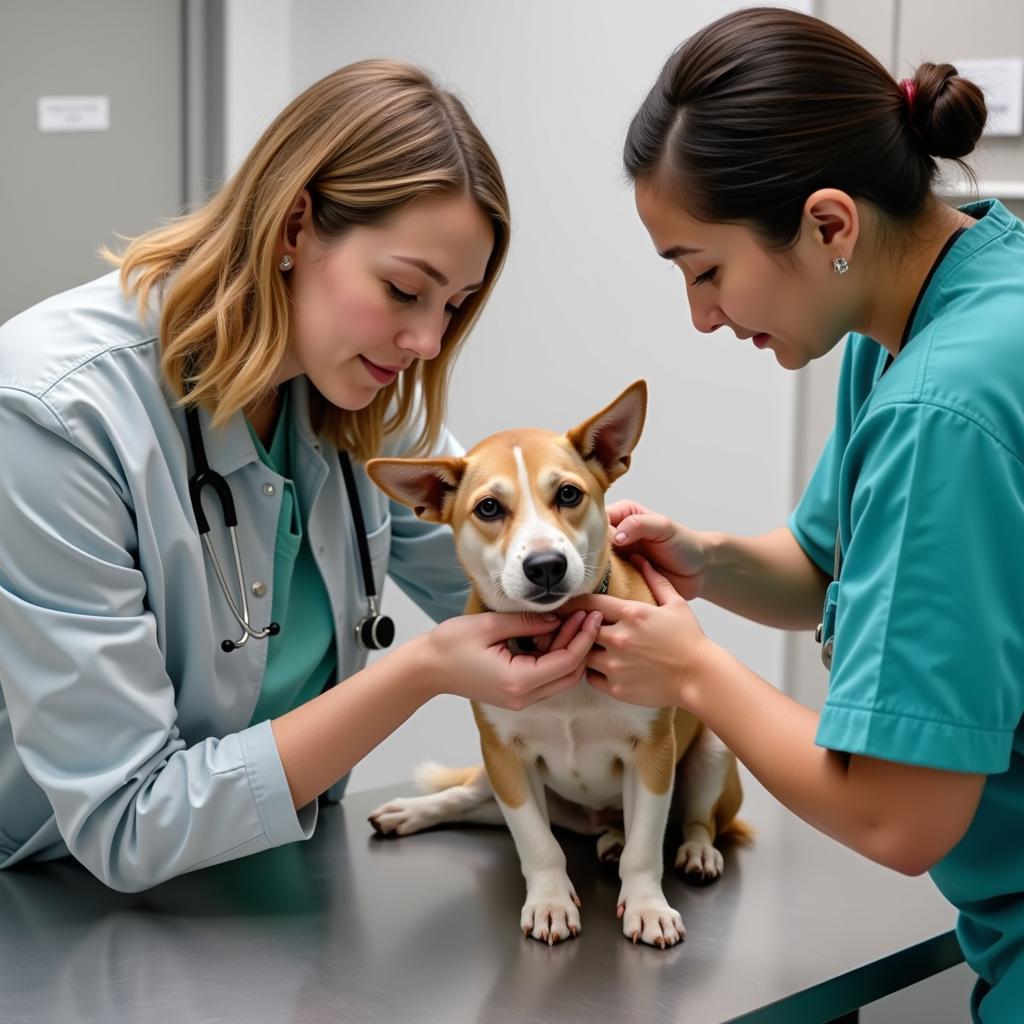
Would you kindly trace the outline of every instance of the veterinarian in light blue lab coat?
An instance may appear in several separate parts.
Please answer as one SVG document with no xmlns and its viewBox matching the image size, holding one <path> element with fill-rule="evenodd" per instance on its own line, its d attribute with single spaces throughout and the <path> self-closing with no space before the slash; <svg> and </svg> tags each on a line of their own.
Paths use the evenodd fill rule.
<svg viewBox="0 0 1024 1024">
<path fill-rule="evenodd" d="M 205 207 L 131 243 L 120 271 L 45 301 L 0 327 L 0 867 L 71 854 L 111 888 L 135 892 L 187 871 L 311 836 L 320 793 L 340 796 L 348 770 L 434 693 L 451 692 L 503 706 L 521 706 L 577 683 L 600 616 L 540 622 L 517 616 L 460 616 L 467 592 L 448 529 L 424 523 L 377 492 L 360 468 L 371 455 L 405 452 L 422 438 L 424 451 L 460 452 L 442 422 L 447 376 L 461 341 L 494 284 L 508 245 L 509 214 L 500 168 L 461 104 L 412 67 L 380 61 L 349 66 L 313 85 L 275 120 L 234 177 Z M 364 535 L 374 590 L 388 572 L 441 625 L 367 667 L 355 631 L 370 609 L 358 551 Z M 208 469 L 222 476 L 235 506 L 241 573 L 237 572 L 223 507 L 205 487 L 197 517 L 189 480 Z M 509 658 L 503 639 L 557 631 L 546 655 Z M 351 454 L 357 502 L 349 499 L 339 453 Z M 213 557 L 196 530 L 206 515 Z"/>
<path fill-rule="evenodd" d="M 975 1021 L 1024 1021 L 1024 477 L 1024 225 L 996 200 L 950 208 L 931 194 L 936 157 L 960 158 L 972 151 L 986 121 L 983 94 L 949 65 L 925 64 L 900 84 L 854 41 L 817 19 L 781 10 L 743 10 L 703 29 L 673 54 L 629 129 L 624 152 L 640 215 L 658 252 L 682 271 L 693 322 L 704 332 L 728 327 L 744 344 L 770 351 L 782 367 L 796 369 L 829 352 L 847 333 L 833 435 L 788 526 L 756 539 L 699 532 L 626 501 L 610 509 L 621 551 L 637 553 L 661 607 L 632 606 L 606 597 L 575 603 L 605 613 L 589 664 L 590 681 L 615 696 L 658 707 L 677 702 L 708 724 L 776 797 L 820 830 L 875 860 L 909 874 L 928 872 L 959 911 L 957 936 L 978 978 L 970 1007 Z M 754 620 L 792 630 L 822 625 L 823 656 L 831 669 L 821 715 L 787 697 L 704 636 L 686 601 L 700 596 Z"/>
</svg>

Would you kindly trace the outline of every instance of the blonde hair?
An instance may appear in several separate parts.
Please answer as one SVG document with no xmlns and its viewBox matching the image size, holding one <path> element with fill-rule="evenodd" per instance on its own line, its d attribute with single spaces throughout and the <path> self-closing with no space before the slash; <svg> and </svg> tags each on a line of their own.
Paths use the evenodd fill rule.
<svg viewBox="0 0 1024 1024">
<path fill-rule="evenodd" d="M 104 253 L 121 268 L 120 285 L 145 310 L 153 287 L 162 293 L 160 327 L 162 371 L 172 392 L 184 403 L 210 408 L 215 426 L 268 393 L 287 348 L 293 322 L 286 282 L 277 265 L 282 227 L 299 192 L 309 189 L 316 233 L 324 242 L 338 239 L 352 226 L 377 224 L 421 196 L 471 195 L 494 226 L 494 243 L 481 290 L 470 295 L 451 318 L 437 358 L 417 361 L 359 411 L 340 410 L 311 387 L 310 410 L 314 431 L 363 461 L 379 453 L 384 436 L 410 425 L 423 410 L 422 427 L 410 452 L 424 455 L 441 434 L 453 361 L 488 297 L 508 251 L 510 219 L 506 190 L 495 156 L 457 97 L 439 88 L 423 70 L 401 62 L 370 60 L 344 67 L 315 83 L 288 105 L 263 134 L 235 174 L 203 207 L 133 239 L 120 257 Z"/>
</svg>

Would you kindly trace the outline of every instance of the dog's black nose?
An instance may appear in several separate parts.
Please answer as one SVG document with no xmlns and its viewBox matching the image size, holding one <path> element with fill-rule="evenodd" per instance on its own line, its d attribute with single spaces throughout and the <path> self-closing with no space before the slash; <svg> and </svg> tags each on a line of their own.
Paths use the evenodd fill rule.
<svg viewBox="0 0 1024 1024">
<path fill-rule="evenodd" d="M 523 570 L 527 578 L 535 584 L 549 590 L 563 579 L 567 570 L 567 560 L 564 555 L 554 551 L 547 551 L 531 554 L 525 558 L 523 564 Z"/>
</svg>

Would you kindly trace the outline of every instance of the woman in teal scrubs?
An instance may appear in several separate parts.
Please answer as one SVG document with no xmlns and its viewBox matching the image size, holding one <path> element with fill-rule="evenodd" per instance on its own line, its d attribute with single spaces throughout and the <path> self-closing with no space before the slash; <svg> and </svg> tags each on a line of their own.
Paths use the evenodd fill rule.
<svg viewBox="0 0 1024 1024">
<path fill-rule="evenodd" d="M 349 769 L 432 696 L 443 691 L 517 708 L 578 683 L 599 615 L 566 623 L 499 615 L 461 616 L 468 588 L 448 528 L 422 522 L 375 489 L 362 466 L 373 454 L 462 453 L 443 421 L 451 362 L 492 288 L 508 246 L 509 211 L 500 169 L 460 101 L 408 65 L 370 60 L 336 71 L 298 96 L 268 128 L 232 179 L 202 208 L 131 242 L 117 272 L 42 302 L 0 327 L 0 866 L 72 855 L 111 888 L 134 892 L 197 868 L 310 837 L 322 795 L 339 798 Z M 368 568 L 378 591 L 388 574 L 440 625 L 368 664 L 355 630 L 369 610 L 341 453 L 348 453 L 365 527 Z M 204 461 L 225 480 L 234 500 L 241 565 L 236 573 L 222 505 L 203 497 L 226 587 L 199 537 L 189 483 Z M 547 654 L 512 658 L 502 640 L 528 634 L 553 636 Z M 247 604 L 254 635 L 243 631 L 228 597 Z"/>
<path fill-rule="evenodd" d="M 981 92 L 948 65 L 925 64 L 900 84 L 860 46 L 826 23 L 792 12 L 762 9 L 732 14 L 697 33 L 674 53 L 630 125 L 624 151 L 639 214 L 658 252 L 681 270 L 694 325 L 704 332 L 726 327 L 744 344 L 771 352 L 782 367 L 794 370 L 827 353 L 846 336 L 833 435 L 788 526 L 755 539 L 699 532 L 626 501 L 610 510 L 619 549 L 634 554 L 661 603 L 656 608 L 597 597 L 577 605 L 602 611 L 605 623 L 587 663 L 592 684 L 623 699 L 656 706 L 677 703 L 707 723 L 776 797 L 814 826 L 881 864 L 912 875 L 927 871 L 959 912 L 959 942 L 978 979 L 971 1004 L 975 1021 L 1024 1021 L 1024 542 L 1024 225 L 996 200 L 950 209 L 930 191 L 938 157 L 963 158 L 977 143 L 986 117 Z M 780 629 L 812 629 L 822 619 L 831 668 L 825 707 L 819 715 L 785 695 L 704 636 L 687 603 L 698 596 Z"/>
</svg>

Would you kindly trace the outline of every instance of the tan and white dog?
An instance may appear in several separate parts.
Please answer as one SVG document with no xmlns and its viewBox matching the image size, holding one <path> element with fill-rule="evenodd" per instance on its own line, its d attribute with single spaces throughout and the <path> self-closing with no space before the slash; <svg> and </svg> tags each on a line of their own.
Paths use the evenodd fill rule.
<svg viewBox="0 0 1024 1024">
<path fill-rule="evenodd" d="M 473 702 L 472 709 L 480 734 L 484 766 L 458 770 L 425 764 L 416 779 L 429 795 L 396 799 L 375 810 L 369 819 L 379 833 L 405 835 L 445 822 L 508 823 L 528 888 L 521 916 L 523 933 L 550 944 L 580 933 L 579 899 L 566 872 L 566 857 L 551 831 L 551 823 L 596 836 L 600 859 L 618 861 L 621 886 L 618 907 L 625 936 L 664 948 L 683 940 L 684 927 L 679 913 L 668 904 L 662 890 L 662 846 L 673 801 L 682 821 L 682 839 L 674 863 L 691 880 L 706 882 L 719 877 L 724 861 L 713 841 L 725 831 L 746 839 L 748 829 L 735 819 L 743 795 L 734 755 L 692 715 L 675 708 L 654 709 L 619 702 L 584 683 L 517 712 Z M 466 613 L 549 611 L 577 596 L 595 592 L 655 603 L 640 573 L 611 549 L 604 497 L 609 486 L 627 470 L 645 420 L 647 388 L 638 380 L 604 409 L 564 435 L 535 429 L 502 432 L 487 438 L 462 457 L 370 460 L 366 471 L 382 490 L 427 520 L 452 525 L 458 557 L 474 586 Z"/>
</svg>

